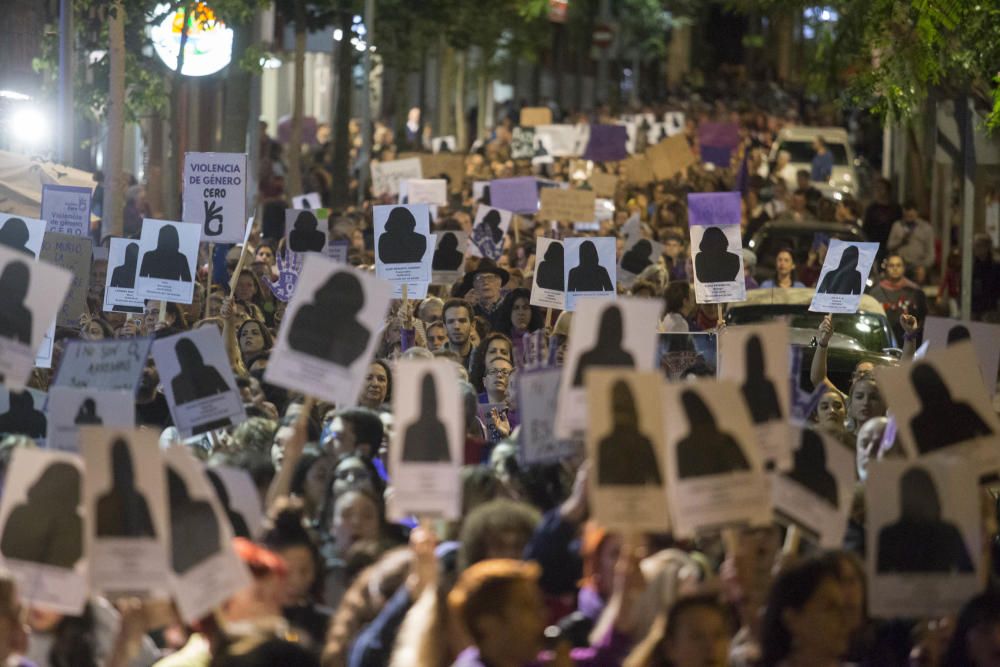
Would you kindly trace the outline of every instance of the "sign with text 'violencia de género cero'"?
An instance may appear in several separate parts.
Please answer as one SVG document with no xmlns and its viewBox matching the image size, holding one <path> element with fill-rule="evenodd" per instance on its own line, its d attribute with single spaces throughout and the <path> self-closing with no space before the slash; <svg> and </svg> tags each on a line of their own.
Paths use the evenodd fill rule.
<svg viewBox="0 0 1000 667">
<path fill-rule="evenodd" d="M 201 229 L 201 242 L 238 243 L 242 241 L 246 220 L 246 192 L 247 154 L 241 153 L 187 152 L 185 156 L 183 193 L 183 221 L 198 224 Z"/>
</svg>

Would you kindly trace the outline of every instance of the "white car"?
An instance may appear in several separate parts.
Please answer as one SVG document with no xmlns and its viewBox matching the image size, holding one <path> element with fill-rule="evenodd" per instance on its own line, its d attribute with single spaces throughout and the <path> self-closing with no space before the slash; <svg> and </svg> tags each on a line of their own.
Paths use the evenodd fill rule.
<svg viewBox="0 0 1000 667">
<path fill-rule="evenodd" d="M 795 126 L 782 129 L 773 145 L 769 159 L 770 167 L 775 169 L 780 151 L 787 151 L 790 157 L 788 164 L 783 167 L 779 175 L 784 179 L 790 191 L 796 190 L 796 173 L 802 169 L 811 172 L 811 165 L 815 152 L 813 144 L 816 137 L 822 137 L 829 152 L 833 155 L 834 164 L 830 179 L 826 182 L 814 182 L 815 186 L 822 191 L 825 196 L 839 200 L 845 193 L 857 198 L 859 186 L 857 173 L 854 166 L 854 157 L 846 130 L 838 127 L 817 127 Z"/>
</svg>

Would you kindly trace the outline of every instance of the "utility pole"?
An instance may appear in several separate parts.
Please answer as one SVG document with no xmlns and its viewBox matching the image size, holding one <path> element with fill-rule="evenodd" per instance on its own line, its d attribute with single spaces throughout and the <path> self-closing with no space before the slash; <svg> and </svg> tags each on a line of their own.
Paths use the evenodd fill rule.
<svg viewBox="0 0 1000 667">
<path fill-rule="evenodd" d="M 74 166 L 74 104 L 73 89 L 74 57 L 74 33 L 72 0 L 60 0 L 59 27 L 59 70 L 57 154 L 59 162 L 65 165 Z"/>
<path fill-rule="evenodd" d="M 972 276 L 973 270 L 973 246 L 975 199 L 975 184 L 976 158 L 974 128 L 975 113 L 972 98 L 967 95 L 956 100 L 956 109 L 960 134 L 962 190 L 961 200 L 962 206 L 960 229 L 961 263 L 960 316 L 965 320 L 971 319 Z"/>
<path fill-rule="evenodd" d="M 357 195 L 358 205 L 363 205 L 370 168 L 373 142 L 373 131 L 371 113 L 371 89 L 372 51 L 375 39 L 375 0 L 365 0 L 364 10 L 365 38 L 365 50 L 363 54 L 363 61 L 364 81 L 362 103 L 362 150 L 359 160 L 358 191 Z"/>
</svg>

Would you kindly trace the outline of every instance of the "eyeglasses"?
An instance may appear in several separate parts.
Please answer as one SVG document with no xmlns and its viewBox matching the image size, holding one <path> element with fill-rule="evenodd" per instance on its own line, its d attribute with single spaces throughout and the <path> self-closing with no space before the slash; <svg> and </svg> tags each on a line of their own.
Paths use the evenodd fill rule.
<svg viewBox="0 0 1000 667">
<path fill-rule="evenodd" d="M 491 274 L 479 274 L 474 279 L 474 285 L 480 285 L 485 284 L 488 282 L 498 282 L 501 280 L 498 276 Z"/>
<path fill-rule="evenodd" d="M 512 374 L 513 370 L 499 369 L 491 369 L 486 372 L 486 375 L 503 379 L 508 378 Z"/>
</svg>

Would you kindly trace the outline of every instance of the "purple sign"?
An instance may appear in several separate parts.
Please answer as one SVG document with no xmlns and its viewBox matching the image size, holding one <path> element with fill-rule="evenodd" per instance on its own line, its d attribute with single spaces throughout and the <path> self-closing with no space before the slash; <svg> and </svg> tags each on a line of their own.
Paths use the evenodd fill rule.
<svg viewBox="0 0 1000 667">
<path fill-rule="evenodd" d="M 520 214 L 533 214 L 537 212 L 539 204 L 538 188 L 534 177 L 517 177 L 490 181 L 490 202 L 492 207 L 510 211 Z"/>
<path fill-rule="evenodd" d="M 713 146 L 702 144 L 700 146 L 700 155 L 702 162 L 712 164 L 718 167 L 728 167 L 730 163 L 732 152 L 732 148 Z"/>
<path fill-rule="evenodd" d="M 699 125 L 698 130 L 700 151 L 702 161 L 724 167 L 729 165 L 732 152 L 740 143 L 739 128 L 737 124 L 731 123 L 720 123 L 706 122 Z"/>
<path fill-rule="evenodd" d="M 600 162 L 611 161 L 619 161 L 627 158 L 628 154 L 626 146 L 628 139 L 627 128 L 623 125 L 615 125 L 600 124 L 591 126 L 589 142 L 582 159 Z"/>
<path fill-rule="evenodd" d="M 739 192 L 720 192 L 718 193 L 692 193 L 687 195 L 689 226 L 699 226 L 739 225 L 741 220 L 741 201 Z"/>
</svg>

